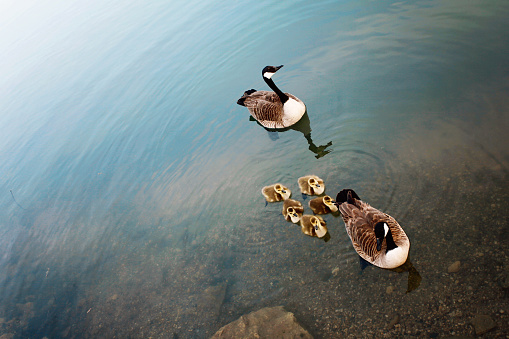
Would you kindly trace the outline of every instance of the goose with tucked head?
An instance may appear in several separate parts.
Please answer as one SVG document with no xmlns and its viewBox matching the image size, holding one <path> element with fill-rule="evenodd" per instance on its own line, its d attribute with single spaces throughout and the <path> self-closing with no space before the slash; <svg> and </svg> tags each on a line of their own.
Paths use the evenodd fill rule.
<svg viewBox="0 0 509 339">
<path fill-rule="evenodd" d="M 298 181 L 299 186 L 302 194 L 309 195 L 321 195 L 325 190 L 325 188 L 324 181 L 317 176 L 315 175 L 307 175 L 309 176 L 304 176 L 299 178 Z"/>
<path fill-rule="evenodd" d="M 291 191 L 286 187 L 280 183 L 276 183 L 276 184 L 263 187 L 262 189 L 262 193 L 265 198 L 267 202 L 275 202 L 285 200 L 291 197 Z"/>
<path fill-rule="evenodd" d="M 310 215 L 303 215 L 300 220 L 301 228 L 301 232 L 309 236 L 316 237 L 323 239 L 327 242 L 330 238 L 327 227 L 326 226 L 326 222 L 320 216 Z"/>
<path fill-rule="evenodd" d="M 287 221 L 291 221 L 293 223 L 298 223 L 300 220 L 304 212 L 304 208 L 300 202 L 292 199 L 287 199 L 285 200 L 284 200 L 282 212 L 283 215 Z"/>
<path fill-rule="evenodd" d="M 243 95 L 237 102 L 237 104 L 247 107 L 251 115 L 264 127 L 272 129 L 277 129 L 286 128 L 298 122 L 306 112 L 306 106 L 302 101 L 293 95 L 288 93 L 283 93 L 275 84 L 271 77 L 284 65 L 279 66 L 266 66 L 262 71 L 262 76 L 267 85 L 274 91 L 257 91 L 253 89 L 246 91 Z"/>
<path fill-rule="evenodd" d="M 396 220 L 388 214 L 384 213 L 362 201 L 356 193 L 350 189 L 344 189 L 336 196 L 336 203 L 345 223 L 346 230 L 350 238 L 354 248 L 361 258 L 374 265 L 383 268 L 390 269 L 398 267 L 404 264 L 407 260 L 410 246 L 410 242 L 405 232 Z"/>
<path fill-rule="evenodd" d="M 338 207 L 335 204 L 335 202 L 330 196 L 326 195 L 324 196 L 315 198 L 309 201 L 309 206 L 315 214 L 321 214 L 334 213 L 338 211 Z"/>
</svg>

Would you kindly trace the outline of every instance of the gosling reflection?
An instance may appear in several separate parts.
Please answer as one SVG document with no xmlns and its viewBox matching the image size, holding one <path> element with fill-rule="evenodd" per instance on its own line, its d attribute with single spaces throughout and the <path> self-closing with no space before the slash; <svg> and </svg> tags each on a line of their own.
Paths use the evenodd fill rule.
<svg viewBox="0 0 509 339">
<path fill-rule="evenodd" d="M 275 140 L 279 139 L 278 132 L 284 132 L 288 130 L 294 130 L 302 133 L 304 136 L 308 144 L 308 149 L 316 155 L 314 156 L 318 159 L 326 155 L 332 151 L 327 148 L 332 145 L 332 141 L 329 141 L 327 144 L 318 146 L 313 142 L 311 135 L 311 129 L 309 117 L 307 111 L 298 122 L 291 126 L 286 128 L 279 129 L 275 129 L 267 128 L 260 124 L 257 120 L 250 116 L 250 121 L 256 121 L 257 123 L 268 131 L 270 139 Z"/>
</svg>

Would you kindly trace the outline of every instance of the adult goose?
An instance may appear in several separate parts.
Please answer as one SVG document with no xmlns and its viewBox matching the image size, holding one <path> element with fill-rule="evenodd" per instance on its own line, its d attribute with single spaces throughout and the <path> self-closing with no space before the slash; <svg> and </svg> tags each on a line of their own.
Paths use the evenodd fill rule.
<svg viewBox="0 0 509 339">
<path fill-rule="evenodd" d="M 237 104 L 247 107 L 251 115 L 264 127 L 272 129 L 277 129 L 286 128 L 298 122 L 306 112 L 306 106 L 302 101 L 293 95 L 288 93 L 283 93 L 275 84 L 271 77 L 284 65 L 279 66 L 265 66 L 262 71 L 262 76 L 264 80 L 273 91 L 258 91 L 254 89 L 247 90 L 237 102 Z"/>
<path fill-rule="evenodd" d="M 361 258 L 374 265 L 383 268 L 390 269 L 398 267 L 404 264 L 407 261 L 410 245 L 409 239 L 397 221 L 389 215 L 380 211 L 361 200 L 357 194 L 351 189 L 345 189 L 337 194 L 336 203 L 345 223 L 346 230 L 350 238 L 354 248 Z"/>
</svg>

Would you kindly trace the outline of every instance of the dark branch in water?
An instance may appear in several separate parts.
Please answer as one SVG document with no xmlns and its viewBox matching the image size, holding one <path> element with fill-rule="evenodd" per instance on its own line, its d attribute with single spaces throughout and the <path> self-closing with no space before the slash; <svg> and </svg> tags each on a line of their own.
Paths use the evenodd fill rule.
<svg viewBox="0 0 509 339">
<path fill-rule="evenodd" d="M 13 193 L 12 188 L 10 191 L 12 197 L 14 201 L 21 209 L 26 210 L 26 209 L 19 204 L 16 200 Z"/>
</svg>

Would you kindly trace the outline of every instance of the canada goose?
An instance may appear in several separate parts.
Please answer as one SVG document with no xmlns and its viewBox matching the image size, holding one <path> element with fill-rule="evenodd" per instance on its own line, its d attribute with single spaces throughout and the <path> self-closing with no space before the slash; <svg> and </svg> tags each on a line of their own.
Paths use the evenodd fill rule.
<svg viewBox="0 0 509 339">
<path fill-rule="evenodd" d="M 326 195 L 324 196 L 315 198 L 309 201 L 309 206 L 315 214 L 322 214 L 333 213 L 338 211 L 338 207 L 334 204 L 335 202 L 330 196 Z"/>
<path fill-rule="evenodd" d="M 319 195 L 323 193 L 325 189 L 324 181 L 318 177 L 314 175 L 307 175 L 309 176 L 299 177 L 298 182 L 299 186 L 302 193 L 308 195 Z"/>
<path fill-rule="evenodd" d="M 302 101 L 293 95 L 288 93 L 283 93 L 275 84 L 271 78 L 282 66 L 266 66 L 262 71 L 262 76 L 267 85 L 275 92 L 265 91 L 257 91 L 253 89 L 246 91 L 243 95 L 237 102 L 237 104 L 247 107 L 251 115 L 264 127 L 276 129 L 289 127 L 299 121 L 306 111 L 306 106 Z"/>
<path fill-rule="evenodd" d="M 275 202 L 288 199 L 291 195 L 291 191 L 286 187 L 281 184 L 277 183 L 276 184 L 263 187 L 262 189 L 262 193 L 265 198 L 266 198 L 267 202 Z"/>
<path fill-rule="evenodd" d="M 409 254 L 410 243 L 408 238 L 404 231 L 395 219 L 387 214 L 380 211 L 363 202 L 353 190 L 349 189 L 344 189 L 336 196 L 336 202 L 345 224 L 346 230 L 357 253 L 366 261 L 376 266 L 389 269 L 398 267 L 405 263 Z"/>
<path fill-rule="evenodd" d="M 286 199 L 283 204 L 283 206 L 282 213 L 287 221 L 291 221 L 293 223 L 298 223 L 300 220 L 304 211 L 302 204 L 298 201 L 291 199 Z"/>
<path fill-rule="evenodd" d="M 320 216 L 310 215 L 303 215 L 300 220 L 301 227 L 301 231 L 306 235 L 320 238 L 324 238 L 328 234 L 328 230 L 326 226 L 326 222 Z M 325 238 L 327 242 L 327 240 L 329 239 Z"/>
</svg>

